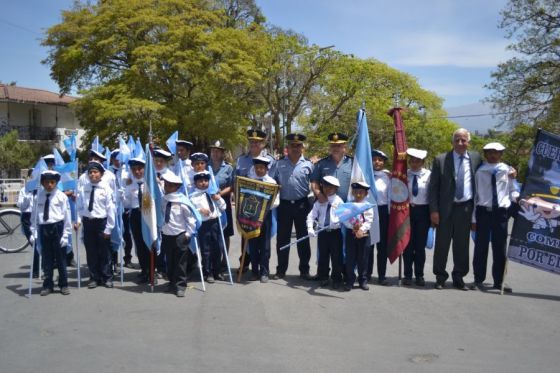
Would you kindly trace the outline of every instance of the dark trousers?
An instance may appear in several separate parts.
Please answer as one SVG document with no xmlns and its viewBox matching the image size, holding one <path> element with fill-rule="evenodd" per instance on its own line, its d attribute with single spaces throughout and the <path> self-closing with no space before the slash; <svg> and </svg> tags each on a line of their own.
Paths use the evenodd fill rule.
<svg viewBox="0 0 560 373">
<path fill-rule="evenodd" d="M 45 278 L 43 284 L 43 288 L 54 289 L 53 276 L 54 264 L 56 263 L 59 275 L 58 282 L 58 287 L 68 287 L 68 281 L 66 257 L 66 247 L 61 247 L 60 242 L 63 234 L 64 222 L 60 221 L 61 222 L 39 225 L 38 234 L 41 245 L 44 266 L 43 266 Z"/>
<path fill-rule="evenodd" d="M 309 200 L 306 197 L 293 203 L 287 200 L 281 200 L 280 204 L 277 211 L 278 228 L 277 237 L 277 252 L 278 260 L 277 273 L 281 274 L 285 274 L 287 270 L 289 261 L 289 247 L 279 251 L 281 247 L 290 243 L 292 228 L 294 224 L 296 233 L 298 239 L 307 235 L 306 217 L 310 210 Z M 310 268 L 309 263 L 311 255 L 311 251 L 309 239 L 305 239 L 297 244 L 299 260 L 299 268 L 300 274 L 308 274 Z"/>
<path fill-rule="evenodd" d="M 175 286 L 178 289 L 186 290 L 187 282 L 187 254 L 189 250 L 188 245 L 190 240 L 185 239 L 184 232 L 180 234 L 173 236 L 162 234 L 161 252 L 165 253 L 167 265 L 167 274 L 170 284 Z"/>
<path fill-rule="evenodd" d="M 124 259 L 123 257 L 125 263 L 130 263 L 132 256 L 131 254 L 132 250 L 132 243 L 130 223 L 130 210 L 125 210 L 122 215 L 123 225 L 123 239 L 125 243 L 124 250 Z"/>
<path fill-rule="evenodd" d="M 429 205 L 416 205 L 410 207 L 410 219 L 411 231 L 410 240 L 403 254 L 404 264 L 404 275 L 406 279 L 411 279 L 413 272 L 413 264 L 414 266 L 414 274 L 416 278 L 424 277 L 424 268 L 426 256 L 425 248 L 429 229 L 431 223 L 430 218 Z"/>
<path fill-rule="evenodd" d="M 331 279 L 335 282 L 341 283 L 342 279 L 343 264 L 342 251 L 342 234 L 340 229 L 335 229 L 331 230 L 325 230 L 318 233 L 318 266 L 317 273 L 319 280 L 324 281 L 329 279 L 329 262 L 332 263 Z"/>
<path fill-rule="evenodd" d="M 163 250 L 160 250 L 160 253 L 156 256 L 156 260 L 155 267 L 157 272 L 162 274 L 167 272 L 167 267 L 166 256 Z"/>
<path fill-rule="evenodd" d="M 367 275 L 368 281 L 371 277 L 373 272 L 374 258 L 374 246 L 377 248 L 377 267 L 378 279 L 381 281 L 386 278 L 386 272 L 388 255 L 387 252 L 387 237 L 389 218 L 389 209 L 388 205 L 378 206 L 380 237 L 380 241 L 376 245 L 372 245 L 369 248 L 369 256 L 367 270 Z"/>
<path fill-rule="evenodd" d="M 217 277 L 220 273 L 221 253 L 223 250 L 222 245 L 220 228 L 218 218 L 213 219 L 202 222 L 198 232 L 198 240 L 200 247 L 202 259 L 203 272 L 204 276 L 212 275 Z"/>
<path fill-rule="evenodd" d="M 131 231 L 136 248 L 138 258 L 142 274 L 146 276 L 150 275 L 150 253 L 149 249 L 145 243 L 142 236 L 141 219 L 141 212 L 139 208 L 134 208 L 136 209 L 131 209 L 130 219 L 130 223 Z"/>
<path fill-rule="evenodd" d="M 367 236 L 360 239 L 356 238 L 352 231 L 348 231 L 346 235 L 346 261 L 345 265 L 346 279 L 346 285 L 352 286 L 356 279 L 355 269 L 357 265 L 358 275 L 357 279 L 359 284 L 367 283 L 367 267 L 370 243 L 370 238 Z"/>
<path fill-rule="evenodd" d="M 452 273 L 452 277 L 453 281 L 462 281 L 462 278 L 469 272 L 469 238 L 473 207 L 473 200 L 460 203 L 454 203 L 452 209 L 450 216 L 440 216 L 439 226 L 437 230 L 433 262 L 433 272 L 438 283 L 444 283 L 449 276 L 446 267 L 451 240 L 453 240 L 452 248 L 454 265 Z"/>
<path fill-rule="evenodd" d="M 249 247 L 252 270 L 253 273 L 260 276 L 269 276 L 270 243 L 271 225 L 272 220 L 271 215 L 271 211 L 264 220 L 260 230 L 261 234 L 257 237 L 249 240 Z"/>
<path fill-rule="evenodd" d="M 476 237 L 473 260 L 473 269 L 475 282 L 483 283 L 486 277 L 487 261 L 489 246 L 491 240 L 493 257 L 492 274 L 495 285 L 502 285 L 506 258 L 507 225 L 508 217 L 508 210 L 505 208 L 499 208 L 488 211 L 486 207 L 477 206 L 475 211 L 476 219 Z"/>
<path fill-rule="evenodd" d="M 92 219 L 86 217 L 82 218 L 83 224 L 84 243 L 86 251 L 87 263 L 90 275 L 90 280 L 102 283 L 112 280 L 113 276 L 111 265 L 111 245 L 110 238 L 105 238 L 103 235 L 106 225 L 108 219 Z"/>
</svg>

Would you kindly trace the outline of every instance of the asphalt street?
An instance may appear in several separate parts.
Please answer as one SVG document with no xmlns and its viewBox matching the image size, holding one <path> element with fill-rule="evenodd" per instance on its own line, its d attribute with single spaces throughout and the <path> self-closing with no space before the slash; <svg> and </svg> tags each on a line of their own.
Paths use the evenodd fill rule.
<svg viewBox="0 0 560 373">
<path fill-rule="evenodd" d="M 35 279 L 32 299 L 26 298 L 30 253 L 28 249 L 18 254 L 0 254 L 0 372 L 185 372 L 265 371 L 270 372 L 412 371 L 425 372 L 558 372 L 560 363 L 560 282 L 558 276 L 513 263 L 509 264 L 508 282 L 513 288 L 513 294 L 499 295 L 498 291 L 460 291 L 449 287 L 443 290 L 433 290 L 432 253 L 428 251 L 425 288 L 398 286 L 398 263 L 389 267 L 391 287 L 372 285 L 367 292 L 356 288 L 350 293 L 318 288 L 318 282 L 299 280 L 297 250 L 291 249 L 288 277 L 265 284 L 254 282 L 208 284 L 204 294 L 198 281 L 192 282 L 185 299 L 163 292 L 163 283 L 151 294 L 147 286 L 135 284 L 136 270 L 126 269 L 124 287 L 87 289 L 84 281 L 80 290 L 76 288 L 76 269 L 70 268 L 71 294 L 66 297 L 57 292 L 46 297 L 39 297 L 41 282 Z M 230 256 L 233 267 L 237 269 L 241 241 L 235 236 Z M 275 273 L 276 256 L 273 252 L 270 272 Z M 81 258 L 85 258 L 85 250 L 81 247 Z M 452 267 L 451 253 L 447 271 Z M 470 273 L 466 281 L 473 281 Z"/>
</svg>

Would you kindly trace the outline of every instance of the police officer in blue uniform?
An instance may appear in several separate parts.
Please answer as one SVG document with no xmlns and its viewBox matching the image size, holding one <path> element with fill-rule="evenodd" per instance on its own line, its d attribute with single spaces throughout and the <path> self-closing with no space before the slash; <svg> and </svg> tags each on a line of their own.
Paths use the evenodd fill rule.
<svg viewBox="0 0 560 373">
<path fill-rule="evenodd" d="M 277 162 L 273 175 L 274 179 L 281 185 L 280 192 L 280 204 L 277 211 L 278 230 L 277 235 L 277 248 L 278 264 L 275 279 L 284 278 L 288 267 L 290 248 L 279 250 L 283 245 L 289 244 L 293 225 L 295 226 L 297 239 L 307 235 L 306 217 L 311 208 L 308 197 L 310 190 L 310 180 L 313 169 L 313 163 L 303 156 L 305 136 L 301 134 L 293 133 L 286 136 L 288 143 L 288 155 Z M 297 243 L 298 253 L 300 261 L 299 265 L 300 277 L 304 279 L 311 279 L 309 272 L 309 264 L 311 253 L 309 239 Z"/>
</svg>

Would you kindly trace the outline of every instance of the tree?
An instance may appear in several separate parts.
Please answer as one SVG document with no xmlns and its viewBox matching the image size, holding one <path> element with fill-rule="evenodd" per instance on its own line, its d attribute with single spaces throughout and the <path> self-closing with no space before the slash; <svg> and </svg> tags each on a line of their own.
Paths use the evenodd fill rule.
<svg viewBox="0 0 560 373">
<path fill-rule="evenodd" d="M 512 126 L 523 122 L 530 123 L 545 118 L 550 114 L 551 106 L 560 94 L 560 3 L 556 0 L 510 0 L 507 6 L 501 13 L 502 19 L 499 27 L 507 31 L 507 38 L 515 40 L 508 48 L 516 52 L 518 56 L 498 65 L 498 69 L 492 73 L 493 81 L 486 87 L 494 91 L 488 100 L 493 103 L 495 109 L 502 112 L 508 112 L 503 119 Z"/>
<path fill-rule="evenodd" d="M 32 167 L 36 159 L 33 149 L 28 143 L 18 141 L 18 134 L 17 130 L 13 130 L 0 137 L 0 164 L 2 165 L 2 169 L 6 171 L 11 175 L 19 177 L 19 169 L 26 168 Z"/>
<path fill-rule="evenodd" d="M 149 125 L 153 126 L 155 136 L 164 139 L 177 128 L 183 137 L 188 137 L 201 145 L 220 136 L 229 144 L 239 141 L 240 126 L 250 123 L 246 113 L 251 111 L 251 100 L 246 100 L 247 94 L 260 78 L 253 53 L 259 31 L 228 27 L 224 10 L 211 8 L 206 0 L 104 0 L 94 4 L 77 2 L 71 10 L 63 12 L 63 21 L 47 30 L 43 45 L 49 47 L 49 55 L 44 62 L 51 67 L 51 76 L 59 85 L 63 94 L 79 88 L 82 98 L 76 102 L 75 107 L 82 124 L 91 136 L 95 133 L 106 141 L 112 141 L 119 133 L 131 133 L 147 141 Z"/>
</svg>

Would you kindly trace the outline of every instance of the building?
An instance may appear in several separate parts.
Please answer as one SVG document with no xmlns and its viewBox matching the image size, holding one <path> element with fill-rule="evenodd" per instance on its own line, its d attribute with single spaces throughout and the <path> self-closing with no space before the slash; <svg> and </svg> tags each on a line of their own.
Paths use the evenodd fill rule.
<svg viewBox="0 0 560 373">
<path fill-rule="evenodd" d="M 18 131 L 20 141 L 36 142 L 63 148 L 62 141 L 64 137 L 77 132 L 78 148 L 80 145 L 80 139 L 84 133 L 74 112 L 74 110 L 68 105 L 78 98 L 39 89 L 21 87 L 14 85 L 0 84 L 0 136 L 15 129 Z"/>
</svg>

